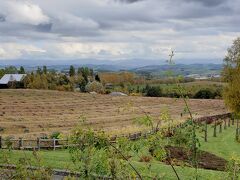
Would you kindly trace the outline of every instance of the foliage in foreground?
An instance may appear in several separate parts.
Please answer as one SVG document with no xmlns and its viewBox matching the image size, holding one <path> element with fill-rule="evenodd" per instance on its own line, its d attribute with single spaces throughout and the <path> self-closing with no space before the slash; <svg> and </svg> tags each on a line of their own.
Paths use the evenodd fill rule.
<svg viewBox="0 0 240 180">
<path fill-rule="evenodd" d="M 50 180 L 52 176 L 52 169 L 49 167 L 45 167 L 40 157 L 36 151 L 33 151 L 34 167 L 32 164 L 32 159 L 31 159 L 26 155 L 18 160 L 18 161 L 15 166 L 15 168 L 10 167 L 12 166 L 6 167 L 4 167 L 0 168 L 0 178 L 12 180 L 18 180 L 27 179 L 34 180 L 39 179 Z M 7 152 L 0 152 L 0 157 L 4 163 L 4 164 L 8 165 L 10 164 L 10 160 L 9 160 L 12 155 L 13 152 L 9 149 L 9 151 Z"/>
</svg>

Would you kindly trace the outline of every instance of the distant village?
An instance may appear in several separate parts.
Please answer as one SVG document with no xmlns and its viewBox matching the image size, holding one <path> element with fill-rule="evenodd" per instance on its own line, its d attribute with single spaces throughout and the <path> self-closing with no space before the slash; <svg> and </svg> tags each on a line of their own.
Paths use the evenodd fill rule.
<svg viewBox="0 0 240 180">
<path fill-rule="evenodd" d="M 191 74 L 184 77 L 188 78 L 192 78 L 196 80 L 206 80 L 214 78 L 219 78 L 222 76 L 219 74 L 210 74 L 206 75 L 196 74 Z"/>
</svg>

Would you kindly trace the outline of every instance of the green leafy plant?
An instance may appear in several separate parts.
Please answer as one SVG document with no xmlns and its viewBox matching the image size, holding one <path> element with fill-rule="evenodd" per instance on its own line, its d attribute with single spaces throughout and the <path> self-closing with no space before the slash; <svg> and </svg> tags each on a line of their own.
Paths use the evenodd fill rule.
<svg viewBox="0 0 240 180">
<path fill-rule="evenodd" d="M 6 166 L 1 169 L 0 167 L 0 177 L 2 177 L 5 179 L 32 179 L 32 180 L 39 179 L 50 180 L 52 177 L 52 169 L 49 167 L 43 166 L 43 162 L 41 158 L 37 152 L 33 150 L 33 158 L 29 158 L 25 153 L 25 156 L 18 159 L 16 166 L 11 166 L 11 162 L 10 160 L 13 155 L 13 151 L 9 150 L 11 151 L 6 152 L 6 151 L 1 152 L 2 158 L 0 155 L 1 159 L 1 164 L 2 162 Z"/>
<path fill-rule="evenodd" d="M 79 127 L 72 131 L 73 132 L 70 138 L 72 143 L 76 145 L 68 149 L 70 153 L 72 161 L 75 165 L 76 169 L 80 172 L 82 178 L 87 178 L 101 176 L 106 175 L 104 176 L 119 177 L 121 178 L 126 177 L 131 177 L 132 175 L 137 176 L 142 179 L 140 174 L 134 166 L 130 163 L 128 153 L 130 152 L 131 148 L 127 139 L 122 138 L 118 139 L 114 145 L 110 142 L 108 136 L 103 132 L 95 132 L 90 129 L 84 130 Z"/>
<path fill-rule="evenodd" d="M 235 155 L 233 155 L 228 162 L 226 169 L 228 173 L 227 176 L 228 179 L 236 180 L 240 178 L 240 158 Z"/>
</svg>

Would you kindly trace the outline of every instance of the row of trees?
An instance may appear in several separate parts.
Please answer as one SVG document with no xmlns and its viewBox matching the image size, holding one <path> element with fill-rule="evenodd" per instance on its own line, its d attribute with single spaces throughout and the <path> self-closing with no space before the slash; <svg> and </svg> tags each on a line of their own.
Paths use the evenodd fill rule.
<svg viewBox="0 0 240 180">
<path fill-rule="evenodd" d="M 44 67 L 39 67 L 34 71 L 26 74 L 28 75 L 24 78 L 23 83 L 23 87 L 33 89 L 46 89 L 55 90 L 72 91 L 78 87 L 81 92 L 92 91 L 92 89 L 95 89 L 99 91 L 97 92 L 103 93 L 103 87 L 100 82 L 100 78 L 98 74 L 94 74 L 93 69 L 92 69 L 85 67 L 79 67 L 76 71 L 74 67 L 75 66 L 70 66 L 69 71 L 66 73 L 57 73 L 56 71 L 52 70 L 48 70 L 47 66 L 42 66 Z M 3 69 L 0 69 L 0 78 L 6 74 L 25 74 L 26 72 L 24 68 L 24 67 L 17 68 L 13 66 L 10 66 Z M 10 88 L 14 88 L 14 82 L 11 82 L 11 84 Z"/>
<path fill-rule="evenodd" d="M 0 78 L 1 78 L 6 74 L 17 74 L 15 73 L 21 74 L 25 74 L 25 70 L 23 66 L 22 66 L 18 69 L 14 66 L 11 66 L 7 67 L 3 68 L 5 69 L 0 69 Z"/>
<path fill-rule="evenodd" d="M 193 91 L 189 91 L 185 90 L 185 92 L 181 93 L 176 90 L 178 89 L 173 87 L 169 90 L 165 90 L 167 89 L 162 88 L 162 86 L 154 86 L 146 85 L 143 89 L 139 90 L 139 92 L 146 96 L 153 97 L 167 97 L 178 98 L 182 96 L 183 95 L 186 97 L 198 99 L 212 99 L 221 98 L 222 96 L 222 89 L 218 88 L 217 89 L 209 88 L 198 88 L 200 89 L 195 92 Z"/>
<path fill-rule="evenodd" d="M 65 74 L 61 73 L 57 73 L 53 71 L 48 71 L 47 67 L 43 65 L 43 68 L 38 67 L 36 73 L 31 72 L 33 73 L 28 74 L 26 78 L 24 79 L 24 83 L 26 88 L 39 89 L 63 90 L 68 91 L 72 91 L 78 87 L 80 91 L 84 92 L 86 91 L 86 87 L 89 83 L 94 81 L 95 80 L 93 70 L 86 67 L 79 67 L 76 73 L 74 66 L 70 66 L 69 71 L 69 72 Z M 100 80 L 97 74 L 96 78 L 99 82 Z"/>
</svg>

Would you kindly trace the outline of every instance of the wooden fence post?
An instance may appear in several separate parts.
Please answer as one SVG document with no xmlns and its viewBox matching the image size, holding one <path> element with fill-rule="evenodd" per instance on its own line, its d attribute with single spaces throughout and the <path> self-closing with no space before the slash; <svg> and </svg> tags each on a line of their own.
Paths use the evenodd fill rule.
<svg viewBox="0 0 240 180">
<path fill-rule="evenodd" d="M 37 138 L 37 148 L 40 152 L 40 147 L 41 149 L 40 144 L 40 138 Z"/>
<path fill-rule="evenodd" d="M 222 133 L 222 121 L 219 126 L 219 133 Z"/>
<path fill-rule="evenodd" d="M 239 119 L 236 120 L 237 122 L 236 135 L 236 139 L 238 142 L 239 138 Z"/>
<path fill-rule="evenodd" d="M 0 149 L 2 149 L 2 136 L 0 136 Z"/>
<path fill-rule="evenodd" d="M 18 143 L 19 145 L 18 149 L 21 150 L 23 146 L 23 139 L 21 138 L 19 138 L 19 143 Z"/>
<path fill-rule="evenodd" d="M 226 118 L 225 120 L 224 118 L 224 128 L 226 131 L 227 127 Z"/>
<path fill-rule="evenodd" d="M 57 139 L 53 138 L 53 149 L 55 152 L 56 146 L 55 148 L 56 144 L 56 140 Z"/>
<path fill-rule="evenodd" d="M 217 136 L 216 131 L 217 126 L 216 123 L 216 118 L 214 121 L 214 130 L 213 137 L 216 137 Z"/>
<path fill-rule="evenodd" d="M 207 120 L 205 120 L 205 136 L 204 139 L 206 143 L 207 141 L 207 130 L 208 132 L 207 124 Z"/>
</svg>

